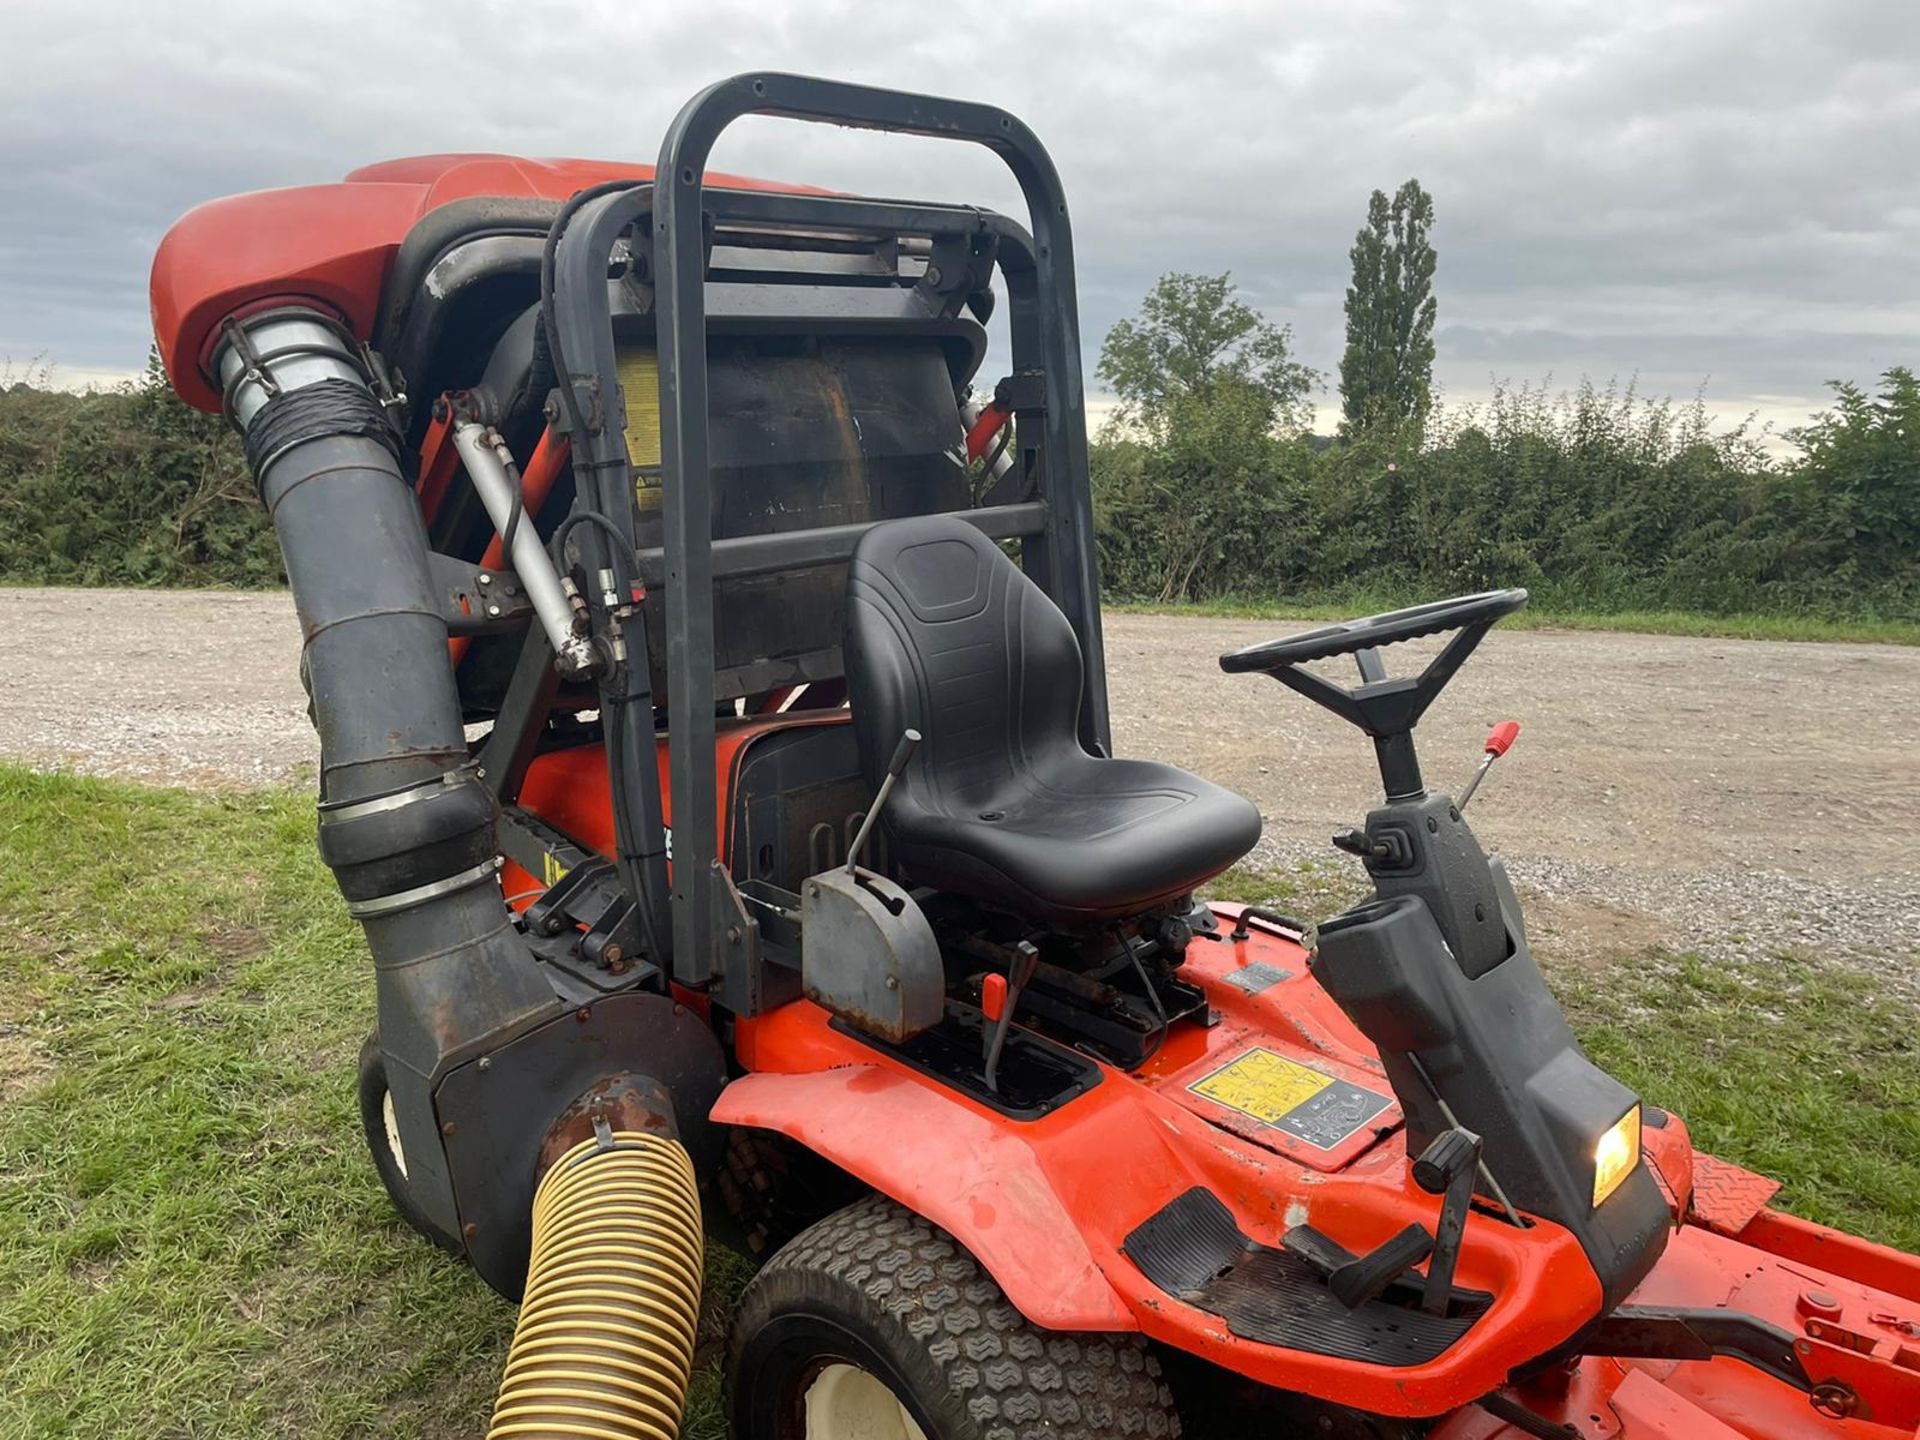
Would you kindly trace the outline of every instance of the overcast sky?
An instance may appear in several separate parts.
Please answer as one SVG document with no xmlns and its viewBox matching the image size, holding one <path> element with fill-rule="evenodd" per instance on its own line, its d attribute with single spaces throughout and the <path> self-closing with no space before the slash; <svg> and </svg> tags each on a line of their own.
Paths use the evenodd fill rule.
<svg viewBox="0 0 1920 1440">
<path fill-rule="evenodd" d="M 1911 0 L 1635 0 L 1531 5 L 1515 0 L 1047 4 L 941 7 L 891 3 L 414 3 L 325 0 L 320 4 L 0 1 L 0 362 L 52 361 L 68 383 L 138 368 L 148 347 L 147 264 L 168 223 L 200 200 L 250 189 L 325 181 L 372 160 L 450 149 L 651 160 L 668 117 L 700 85 L 744 69 L 792 70 L 993 101 L 1027 119 L 1057 157 L 1074 211 L 1089 378 L 1101 336 L 1165 270 L 1232 271 L 1250 301 L 1294 329 L 1301 358 L 1331 375 L 1339 357 L 1348 249 L 1370 191 L 1417 175 L 1437 201 L 1438 379 L 1456 400 L 1484 393 L 1490 379 L 1637 378 L 1644 393 L 1705 394 L 1715 412 L 1793 424 L 1821 403 L 1823 381 L 1920 361 L 1920 7 Z M 918 198 L 973 200 L 1022 213 L 996 159 L 952 146 L 757 120 L 730 132 L 715 159 L 723 168 Z"/>
</svg>

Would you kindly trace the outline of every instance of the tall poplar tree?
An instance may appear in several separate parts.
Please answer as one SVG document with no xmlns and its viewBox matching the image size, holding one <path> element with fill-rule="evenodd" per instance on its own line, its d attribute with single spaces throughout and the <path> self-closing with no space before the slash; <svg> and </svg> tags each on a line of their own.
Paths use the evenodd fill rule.
<svg viewBox="0 0 1920 1440">
<path fill-rule="evenodd" d="M 1431 405 L 1431 377 L 1436 303 L 1431 292 L 1437 257 L 1429 239 L 1434 212 L 1431 198 L 1414 178 L 1406 181 L 1390 200 L 1380 189 L 1371 194 L 1366 225 L 1358 231 L 1351 253 L 1352 281 L 1346 296 L 1347 343 L 1339 368 L 1343 412 L 1342 433 L 1350 437 L 1381 428 L 1423 424 Z"/>
</svg>

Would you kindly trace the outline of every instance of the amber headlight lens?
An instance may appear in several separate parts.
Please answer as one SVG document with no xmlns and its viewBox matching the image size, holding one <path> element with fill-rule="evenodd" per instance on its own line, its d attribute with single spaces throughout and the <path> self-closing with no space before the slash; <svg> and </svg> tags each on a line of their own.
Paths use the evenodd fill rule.
<svg viewBox="0 0 1920 1440">
<path fill-rule="evenodd" d="M 1637 1165 L 1641 1152 L 1641 1106 L 1636 1103 L 1625 1115 L 1600 1136 L 1594 1147 L 1594 1171 L 1593 1204 L 1596 1208 L 1611 1196 Z"/>
</svg>

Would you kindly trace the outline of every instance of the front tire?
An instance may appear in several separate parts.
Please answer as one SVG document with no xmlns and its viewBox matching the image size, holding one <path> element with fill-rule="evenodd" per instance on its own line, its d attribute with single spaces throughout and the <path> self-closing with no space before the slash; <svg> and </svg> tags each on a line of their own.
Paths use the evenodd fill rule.
<svg viewBox="0 0 1920 1440">
<path fill-rule="evenodd" d="M 968 1252 L 947 1234 L 888 1198 L 866 1197 L 809 1228 L 782 1249 L 747 1287 L 734 1320 L 727 1389 L 734 1440 L 1178 1440 L 1179 1424 L 1157 1360 L 1138 1334 L 1046 1332 L 1027 1321 Z"/>
<path fill-rule="evenodd" d="M 361 1047 L 357 1069 L 358 1101 L 366 1142 L 379 1179 L 398 1213 L 411 1228 L 454 1256 L 463 1255 L 464 1246 L 430 1219 L 413 1196 L 407 1170 L 407 1163 L 388 1087 L 384 1054 L 377 1031 L 370 1033 Z"/>
</svg>

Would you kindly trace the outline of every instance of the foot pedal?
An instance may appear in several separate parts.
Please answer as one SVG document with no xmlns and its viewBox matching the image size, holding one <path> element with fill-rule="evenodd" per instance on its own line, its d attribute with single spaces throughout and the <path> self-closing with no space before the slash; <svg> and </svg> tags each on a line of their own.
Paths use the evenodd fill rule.
<svg viewBox="0 0 1920 1440">
<path fill-rule="evenodd" d="M 1423 1227 L 1414 1223 L 1365 1255 L 1358 1256 L 1309 1225 L 1292 1226 L 1282 1237 L 1282 1247 L 1325 1277 L 1330 1291 L 1349 1311 L 1379 1297 L 1394 1281 L 1433 1252 L 1434 1237 Z"/>
</svg>

